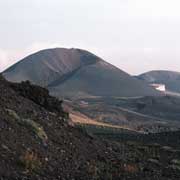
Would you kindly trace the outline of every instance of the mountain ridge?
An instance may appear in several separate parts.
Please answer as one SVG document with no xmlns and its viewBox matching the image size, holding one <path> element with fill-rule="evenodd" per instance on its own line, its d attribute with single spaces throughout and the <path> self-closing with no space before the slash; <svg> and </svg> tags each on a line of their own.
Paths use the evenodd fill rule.
<svg viewBox="0 0 180 180">
<path fill-rule="evenodd" d="M 166 86 L 167 91 L 175 92 L 180 93 L 180 72 L 175 71 L 161 70 L 153 70 L 155 71 L 150 71 L 142 74 L 138 76 L 137 77 L 137 78 L 142 80 L 148 83 L 156 83 L 165 84 Z"/>
<path fill-rule="evenodd" d="M 83 94 L 97 96 L 123 96 L 127 97 L 138 96 L 155 95 L 159 95 L 159 93 L 147 84 L 143 82 L 138 80 L 127 73 L 114 66 L 88 51 L 80 49 L 54 48 L 56 49 L 52 49 L 42 50 L 31 55 L 26 57 L 20 61 L 3 72 L 3 74 L 9 81 L 18 82 L 29 80 L 33 83 L 44 87 L 48 87 L 50 91 L 53 95 L 60 96 L 60 95 L 67 96 L 73 96 L 77 94 Z"/>
</svg>

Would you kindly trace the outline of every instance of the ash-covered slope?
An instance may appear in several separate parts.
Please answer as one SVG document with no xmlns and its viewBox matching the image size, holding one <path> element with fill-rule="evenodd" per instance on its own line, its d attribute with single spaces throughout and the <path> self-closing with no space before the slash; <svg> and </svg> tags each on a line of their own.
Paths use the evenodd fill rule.
<svg viewBox="0 0 180 180">
<path fill-rule="evenodd" d="M 6 78 L 11 81 L 18 82 L 24 81 L 25 80 L 29 80 L 34 83 L 40 85 L 47 86 L 64 75 L 74 71 L 75 70 L 82 64 L 80 53 L 74 49 L 69 50 L 67 49 L 60 48 L 58 49 L 53 49 L 43 50 L 29 56 L 20 61 L 8 69 L 3 73 Z M 95 58 L 94 56 L 92 59 Z"/>
<path fill-rule="evenodd" d="M 41 179 L 45 180 L 54 179 L 94 179 L 94 171 L 90 168 L 95 168 L 96 164 L 100 163 L 104 166 L 99 172 L 98 176 L 104 179 L 108 175 L 104 172 L 104 168 L 108 170 L 109 165 L 113 159 L 117 159 L 119 157 L 115 157 L 115 153 L 109 150 L 106 145 L 69 125 L 67 113 L 64 112 L 61 107 L 61 103 L 55 98 L 49 96 L 47 90 L 39 87 L 30 85 L 29 83 L 17 84 L 12 84 L 6 81 L 0 76 L 0 143 L 0 177 L 2 180 L 17 179 Z"/>
<path fill-rule="evenodd" d="M 180 93 L 180 72 L 168 71 L 159 70 L 155 71 L 152 71 L 139 75 L 138 78 L 145 81 L 145 82 L 152 83 L 159 83 L 164 84 L 166 85 L 166 89 L 169 91 L 176 92 Z"/>
<path fill-rule="evenodd" d="M 95 55 L 87 51 L 78 49 L 69 49 L 57 48 L 53 49 L 43 50 L 27 57 L 8 69 L 3 73 L 6 78 L 11 81 L 18 82 L 25 80 L 29 80 L 34 83 L 43 86 L 48 87 L 51 93 L 59 97 L 60 95 L 67 96 L 82 95 L 105 96 L 122 96 L 129 97 L 136 96 L 155 95 L 159 94 L 145 83 L 140 81 L 119 69 L 108 63 L 103 60 Z"/>
<path fill-rule="evenodd" d="M 27 82 L 19 84 L 6 82 L 0 75 L 0 152 L 0 179 L 3 180 L 17 179 L 22 180 L 51 180 L 85 180 L 100 179 L 107 180 L 112 179 L 117 180 L 122 179 L 133 180 L 137 180 L 141 179 L 146 180 L 167 180 L 171 179 L 175 180 L 179 180 L 180 175 L 179 168 L 179 155 L 177 150 L 172 148 L 172 152 L 165 152 L 161 147 L 156 145 L 152 146 L 147 145 L 143 146 L 135 142 L 134 144 L 118 142 L 100 140 L 92 135 L 88 135 L 85 130 L 74 128 L 68 119 L 68 115 L 61 107 L 61 102 L 49 95 L 47 90 L 37 86 L 33 86 Z M 154 148 L 158 148 L 158 159 L 154 159 Z M 176 141 L 172 144 L 178 145 L 177 138 L 173 135 L 172 139 Z M 130 135 L 119 135 L 123 140 Z M 137 134 L 131 134 L 131 137 L 138 138 Z M 148 143 L 148 138 L 145 143 Z M 103 130 L 105 128 L 99 128 Z"/>
</svg>

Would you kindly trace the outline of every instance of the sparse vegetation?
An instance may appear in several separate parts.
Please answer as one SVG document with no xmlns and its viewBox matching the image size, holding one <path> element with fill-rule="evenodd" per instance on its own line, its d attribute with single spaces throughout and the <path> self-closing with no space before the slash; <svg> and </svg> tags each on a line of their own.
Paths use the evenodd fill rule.
<svg viewBox="0 0 180 180">
<path fill-rule="evenodd" d="M 143 178 L 145 180 L 179 180 L 180 175 L 179 166 L 179 153 L 178 149 L 180 136 L 179 132 L 159 134 L 140 134 L 136 132 L 114 128 L 89 125 L 82 125 L 78 126 L 81 130 L 77 130 L 76 127 L 68 125 L 68 121 L 63 120 L 65 112 L 49 112 L 44 105 L 40 105 L 28 98 L 17 93 L 15 89 L 12 89 L 8 82 L 0 80 L 0 111 L 1 116 L 0 121 L 0 138 L 1 142 L 0 149 L 0 177 L 2 180 L 15 179 L 30 179 L 47 180 L 51 179 L 56 180 L 61 179 L 68 180 L 72 179 L 77 180 L 117 180 L 121 179 L 128 180 L 139 180 Z M 48 140 L 48 147 L 39 142 L 38 138 L 43 142 Z M 170 151 L 165 150 L 165 146 L 171 147 Z M 29 92 L 27 94 L 32 95 Z"/>
<path fill-rule="evenodd" d="M 43 128 L 43 126 L 42 128 L 39 124 L 32 120 L 28 119 L 23 119 L 23 121 L 22 121 L 24 124 L 25 125 L 28 127 L 30 127 L 37 136 L 45 143 L 47 142 L 48 138 L 48 137 Z"/>
<path fill-rule="evenodd" d="M 37 171 L 40 168 L 41 164 L 40 158 L 39 158 L 37 153 L 29 149 L 27 150 L 26 150 L 24 154 L 20 157 L 19 162 L 20 165 L 23 166 L 23 167 L 26 171 L 28 173 L 33 171 Z"/>
<path fill-rule="evenodd" d="M 21 121 L 19 116 L 18 116 L 16 112 L 10 109 L 6 109 L 7 113 L 11 116 L 12 119 L 10 120 L 15 121 L 13 120 L 20 122 Z"/>
<path fill-rule="evenodd" d="M 122 170 L 126 173 L 130 174 L 134 174 L 138 172 L 139 170 L 138 166 L 136 165 L 138 164 L 129 164 L 125 163 L 123 166 Z"/>
<path fill-rule="evenodd" d="M 48 139 L 48 137 L 43 128 L 43 127 L 40 126 L 37 122 L 33 121 L 34 120 L 20 118 L 18 114 L 14 111 L 10 109 L 6 109 L 6 110 L 10 116 L 11 116 L 12 120 L 16 121 L 20 124 L 26 126 L 26 127 L 31 129 L 42 141 L 42 142 L 46 144 Z"/>
<path fill-rule="evenodd" d="M 176 170 L 179 170 L 180 172 L 180 160 L 178 159 L 173 159 L 171 162 L 171 163 L 170 167 Z"/>
</svg>

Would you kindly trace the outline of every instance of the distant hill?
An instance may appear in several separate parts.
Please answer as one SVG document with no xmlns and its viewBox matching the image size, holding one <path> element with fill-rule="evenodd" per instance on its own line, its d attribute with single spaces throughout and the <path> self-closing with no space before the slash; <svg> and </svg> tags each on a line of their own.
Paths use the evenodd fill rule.
<svg viewBox="0 0 180 180">
<path fill-rule="evenodd" d="M 144 82 L 140 81 L 121 70 L 114 66 L 106 62 L 100 58 L 93 54 L 87 51 L 79 49 L 73 49 L 57 48 L 55 49 L 49 49 L 40 51 L 25 58 L 17 63 L 6 70 L 3 74 L 7 79 L 14 82 L 18 82 L 26 80 L 29 80 L 35 84 L 40 85 L 46 87 L 50 90 L 51 94 L 58 96 L 68 96 L 72 97 L 83 96 L 116 96 L 133 97 L 135 96 L 158 95 L 160 94 Z"/>
<path fill-rule="evenodd" d="M 149 83 L 161 83 L 166 85 L 166 89 L 169 91 L 176 92 L 180 93 L 180 72 L 168 71 L 158 70 L 160 71 L 156 70 L 158 71 L 152 71 L 139 75 L 138 78 L 139 79 L 143 80 Z"/>
</svg>

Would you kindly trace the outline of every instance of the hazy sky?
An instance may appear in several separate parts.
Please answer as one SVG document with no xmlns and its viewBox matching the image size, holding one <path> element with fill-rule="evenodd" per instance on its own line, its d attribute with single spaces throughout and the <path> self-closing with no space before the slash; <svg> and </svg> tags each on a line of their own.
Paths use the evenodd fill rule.
<svg viewBox="0 0 180 180">
<path fill-rule="evenodd" d="M 166 69 L 180 71 L 180 0 L 0 0 L 0 71 L 25 56 L 35 51 L 46 48 L 59 47 L 74 47 L 86 49 L 95 53 L 109 62 L 132 74 L 137 74 L 154 69 Z"/>
</svg>

